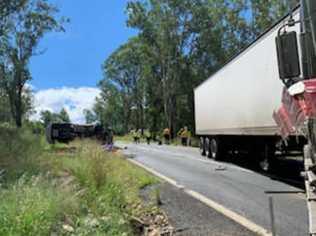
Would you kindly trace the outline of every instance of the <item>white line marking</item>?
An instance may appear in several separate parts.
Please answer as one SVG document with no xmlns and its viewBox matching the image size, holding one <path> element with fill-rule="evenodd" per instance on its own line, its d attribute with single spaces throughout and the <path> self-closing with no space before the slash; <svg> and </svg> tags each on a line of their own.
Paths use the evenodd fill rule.
<svg viewBox="0 0 316 236">
<path fill-rule="evenodd" d="M 151 173 L 161 179 L 176 187 L 181 189 L 187 194 L 203 203 L 208 206 L 214 209 L 220 213 L 241 225 L 253 232 L 263 236 L 271 236 L 271 233 L 266 229 L 261 226 L 260 226 L 248 219 L 214 201 L 195 191 L 188 189 L 181 185 L 177 184 L 177 182 L 171 178 L 167 177 L 151 168 L 146 166 L 139 162 L 132 159 L 127 159 L 127 160 Z"/>
</svg>

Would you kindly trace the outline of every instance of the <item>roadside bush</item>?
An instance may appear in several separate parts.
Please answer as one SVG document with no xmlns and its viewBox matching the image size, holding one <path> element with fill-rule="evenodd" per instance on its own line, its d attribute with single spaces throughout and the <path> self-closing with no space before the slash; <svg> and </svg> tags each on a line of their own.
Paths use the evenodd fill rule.
<svg viewBox="0 0 316 236">
<path fill-rule="evenodd" d="M 45 144 L 45 142 L 41 135 L 34 135 L 30 130 L 26 129 L 19 129 L 5 125 L 0 125 L 0 170 L 6 170 L 6 176 L 5 174 L 6 181 L 18 179 L 22 175 L 27 173 L 31 175 L 38 173 L 39 169 L 37 161 L 38 157 L 41 153 Z"/>
<path fill-rule="evenodd" d="M 1 189 L 0 194 L 0 235 L 21 235 L 25 236 L 32 235 L 50 235 L 56 225 L 56 222 L 60 222 L 63 215 L 69 212 L 75 212 L 74 208 L 75 204 L 68 204 L 70 199 L 75 200 L 71 195 L 71 194 L 64 191 L 59 191 L 55 188 L 42 176 L 33 177 L 30 179 L 22 176 L 17 182 L 6 189 Z"/>
</svg>

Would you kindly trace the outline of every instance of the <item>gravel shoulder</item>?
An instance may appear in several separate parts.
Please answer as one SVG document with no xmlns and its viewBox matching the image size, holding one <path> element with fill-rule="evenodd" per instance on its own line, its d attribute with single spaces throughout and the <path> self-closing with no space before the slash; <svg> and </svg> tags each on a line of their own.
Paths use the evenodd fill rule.
<svg viewBox="0 0 316 236">
<path fill-rule="evenodd" d="M 160 185 L 150 186 L 142 191 L 142 197 L 146 200 L 150 194 L 154 191 L 158 191 L 160 196 L 161 203 L 160 207 L 166 214 L 168 216 L 169 222 L 175 230 L 175 235 L 180 236 L 208 236 L 206 235 L 215 236 L 252 236 L 257 235 L 218 212 L 188 195 L 181 190 L 167 183 L 162 183 Z"/>
</svg>

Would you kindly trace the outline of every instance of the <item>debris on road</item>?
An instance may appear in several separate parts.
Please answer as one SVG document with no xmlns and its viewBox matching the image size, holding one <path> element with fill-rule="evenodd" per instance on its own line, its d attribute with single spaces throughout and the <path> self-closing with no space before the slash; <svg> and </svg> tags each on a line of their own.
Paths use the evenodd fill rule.
<svg viewBox="0 0 316 236">
<path fill-rule="evenodd" d="M 135 229 L 139 235 L 148 236 L 170 236 L 174 235 L 174 229 L 169 223 L 168 217 L 165 213 L 161 212 L 157 213 L 151 212 L 153 213 L 147 213 L 139 217 L 132 216 L 131 222 Z"/>
<path fill-rule="evenodd" d="M 218 171 L 223 171 L 227 170 L 227 167 L 222 165 L 220 165 L 216 167 L 215 170 Z"/>
</svg>

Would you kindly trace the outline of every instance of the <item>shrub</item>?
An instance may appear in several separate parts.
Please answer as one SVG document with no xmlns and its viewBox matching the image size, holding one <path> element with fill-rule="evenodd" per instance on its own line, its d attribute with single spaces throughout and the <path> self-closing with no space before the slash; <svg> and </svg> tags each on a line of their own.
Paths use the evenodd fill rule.
<svg viewBox="0 0 316 236">
<path fill-rule="evenodd" d="M 41 176 L 31 178 L 30 180 L 22 176 L 17 183 L 11 186 L 7 189 L 1 189 L 0 196 L 0 235 L 49 235 L 57 220 L 65 209 L 61 207 L 63 200 L 63 198 L 59 192 L 55 189 Z"/>
<path fill-rule="evenodd" d="M 43 136 L 35 135 L 28 129 L 19 129 L 4 125 L 0 125 L 0 170 L 6 170 L 6 180 L 14 180 L 18 179 L 22 175 L 27 173 L 31 175 L 38 173 L 39 167 L 37 161 L 38 156 L 42 153 L 43 147 L 46 144 L 42 137 Z"/>
</svg>

